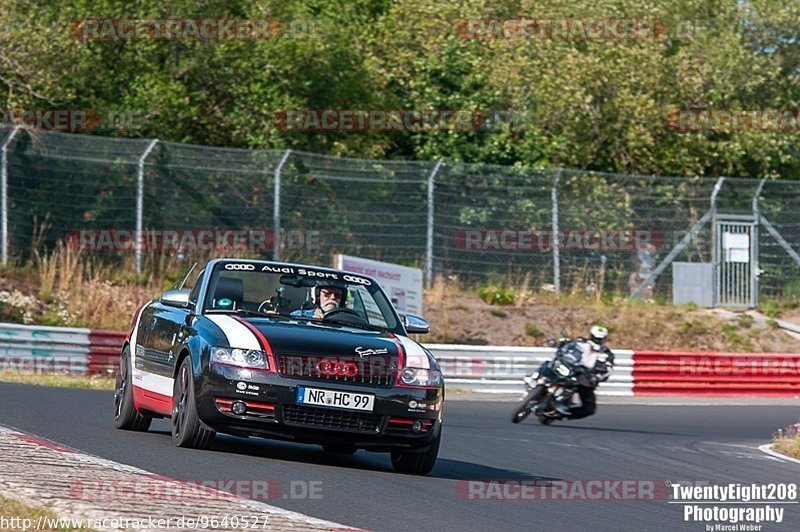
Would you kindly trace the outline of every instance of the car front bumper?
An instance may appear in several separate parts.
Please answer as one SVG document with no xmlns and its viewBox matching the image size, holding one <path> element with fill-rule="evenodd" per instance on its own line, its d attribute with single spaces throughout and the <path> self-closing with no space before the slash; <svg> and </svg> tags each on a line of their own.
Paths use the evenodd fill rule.
<svg viewBox="0 0 800 532">
<path fill-rule="evenodd" d="M 388 451 L 408 449 L 425 450 L 440 436 L 444 401 L 444 388 L 378 387 L 356 384 L 347 384 L 330 380 L 287 378 L 278 374 L 213 364 L 196 381 L 198 415 L 205 425 L 218 432 L 242 436 L 255 436 L 313 444 L 343 444 L 374 451 Z M 321 389 L 374 395 L 372 412 L 298 404 L 297 393 L 300 386 Z M 233 403 L 244 403 L 245 411 L 239 415 L 232 411 Z"/>
</svg>

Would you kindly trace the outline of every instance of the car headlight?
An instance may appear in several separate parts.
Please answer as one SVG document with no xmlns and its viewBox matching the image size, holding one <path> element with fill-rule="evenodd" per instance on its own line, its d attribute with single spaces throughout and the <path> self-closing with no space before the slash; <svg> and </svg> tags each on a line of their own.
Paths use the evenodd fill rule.
<svg viewBox="0 0 800 532">
<path fill-rule="evenodd" d="M 438 386 L 442 384 L 443 377 L 441 371 L 436 369 L 404 368 L 400 375 L 400 379 L 403 384 L 410 386 Z"/>
<path fill-rule="evenodd" d="M 211 362 L 250 368 L 261 369 L 269 369 L 269 364 L 264 352 L 257 350 L 252 350 L 236 348 L 213 347 L 211 351 Z"/>
</svg>

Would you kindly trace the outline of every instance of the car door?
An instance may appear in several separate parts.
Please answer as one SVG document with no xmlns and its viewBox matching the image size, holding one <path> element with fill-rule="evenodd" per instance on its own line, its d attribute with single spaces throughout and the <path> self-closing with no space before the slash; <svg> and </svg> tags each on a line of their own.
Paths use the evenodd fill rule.
<svg viewBox="0 0 800 532">
<path fill-rule="evenodd" d="M 172 378 L 176 358 L 183 339 L 184 329 L 188 317 L 192 311 L 190 308 L 181 308 L 158 302 L 152 305 L 153 311 L 149 318 L 147 342 L 147 346 L 145 350 L 146 370 L 159 376 Z M 182 289 L 194 266 L 182 277 L 182 282 L 176 284 L 175 289 Z"/>
<path fill-rule="evenodd" d="M 151 349 L 147 350 L 149 371 L 157 375 L 172 378 L 175 359 L 178 355 L 177 350 L 181 345 L 182 335 L 179 339 L 179 335 L 189 313 L 188 309 L 173 307 L 158 303 L 153 314 L 153 320 L 154 324 L 148 340 Z"/>
</svg>

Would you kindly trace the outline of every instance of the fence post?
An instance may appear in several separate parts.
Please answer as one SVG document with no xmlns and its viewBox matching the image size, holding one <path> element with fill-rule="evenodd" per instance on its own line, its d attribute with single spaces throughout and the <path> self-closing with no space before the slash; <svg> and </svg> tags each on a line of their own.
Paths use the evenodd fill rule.
<svg viewBox="0 0 800 532">
<path fill-rule="evenodd" d="M 1 210 L 0 219 L 0 234 L 2 241 L 2 265 L 6 267 L 8 259 L 8 190 L 7 151 L 8 147 L 20 129 L 20 126 L 15 126 L 13 130 L 0 149 L 0 156 L 2 160 L 0 162 L 0 190 L 0 212 Z"/>
<path fill-rule="evenodd" d="M 719 252 L 717 244 L 718 233 L 717 222 L 717 199 L 726 179 L 726 176 L 720 176 L 716 182 L 710 198 L 711 226 L 712 260 L 713 265 L 712 274 L 714 289 L 712 301 L 714 308 L 718 303 L 718 298 L 721 291 L 721 281 L 718 270 L 721 258 Z"/>
<path fill-rule="evenodd" d="M 135 255 L 136 269 L 137 274 L 142 274 L 143 220 L 144 192 L 144 164 L 145 160 L 154 148 L 158 142 L 158 139 L 153 139 L 139 159 L 137 165 L 137 180 L 136 203 Z"/>
<path fill-rule="evenodd" d="M 284 153 L 274 172 L 274 192 L 273 225 L 273 260 L 280 261 L 280 202 L 281 176 L 282 170 L 290 155 L 292 150 L 288 148 Z"/>
<path fill-rule="evenodd" d="M 753 261 L 751 268 L 751 301 L 754 307 L 758 307 L 759 293 L 759 287 L 758 283 L 760 274 L 760 250 L 759 243 L 760 239 L 758 233 L 759 222 L 760 218 L 759 199 L 766 181 L 766 179 L 761 179 L 753 198 L 752 203 L 753 217 L 754 223 L 751 241 Z"/>
<path fill-rule="evenodd" d="M 434 214 L 435 184 L 434 179 L 443 163 L 443 159 L 439 159 L 428 177 L 427 184 L 427 200 L 428 204 L 427 215 L 426 257 L 426 287 L 429 288 L 432 286 L 433 278 L 433 259 L 434 237 Z"/>
<path fill-rule="evenodd" d="M 560 298 L 561 287 L 560 270 L 560 248 L 558 200 L 558 194 L 557 189 L 562 171 L 560 168 L 553 180 L 551 188 L 552 236 L 551 240 L 553 252 L 554 279 L 555 295 Z"/>
</svg>

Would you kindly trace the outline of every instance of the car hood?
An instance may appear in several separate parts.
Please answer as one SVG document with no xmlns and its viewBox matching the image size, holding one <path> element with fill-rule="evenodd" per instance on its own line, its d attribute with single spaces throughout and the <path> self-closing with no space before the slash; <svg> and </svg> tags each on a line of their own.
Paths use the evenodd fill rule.
<svg viewBox="0 0 800 532">
<path fill-rule="evenodd" d="M 249 321 L 266 339 L 273 354 L 310 354 L 348 357 L 357 356 L 398 356 L 398 342 L 411 341 L 388 332 L 359 330 L 347 327 L 338 328 L 310 323 L 296 324 L 266 323 L 262 320 L 254 319 Z"/>
</svg>

